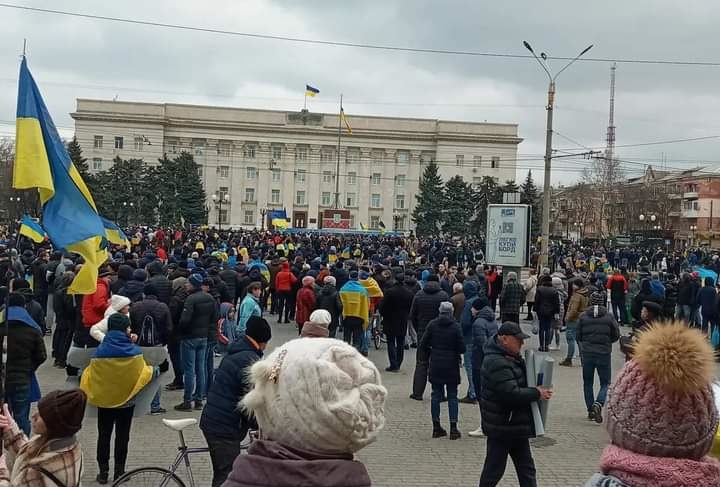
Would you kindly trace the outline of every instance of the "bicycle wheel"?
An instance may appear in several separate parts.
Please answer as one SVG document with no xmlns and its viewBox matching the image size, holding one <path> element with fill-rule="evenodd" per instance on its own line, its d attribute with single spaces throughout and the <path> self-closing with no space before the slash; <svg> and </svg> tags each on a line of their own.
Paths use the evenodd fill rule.
<svg viewBox="0 0 720 487">
<path fill-rule="evenodd" d="M 185 483 L 174 473 L 164 468 L 154 467 L 142 467 L 126 473 L 112 484 L 113 487 L 121 486 L 134 487 L 186 487 Z"/>
<path fill-rule="evenodd" d="M 374 344 L 375 349 L 378 350 L 380 347 L 380 334 L 376 327 L 373 330 L 372 336 Z"/>
</svg>

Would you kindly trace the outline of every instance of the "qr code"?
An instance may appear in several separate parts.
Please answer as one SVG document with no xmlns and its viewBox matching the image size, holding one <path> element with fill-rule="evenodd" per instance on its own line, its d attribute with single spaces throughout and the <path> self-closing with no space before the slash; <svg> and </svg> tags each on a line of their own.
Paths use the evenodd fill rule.
<svg viewBox="0 0 720 487">
<path fill-rule="evenodd" d="M 505 253 L 515 253 L 517 245 L 517 238 L 500 238 L 498 241 L 498 251 Z"/>
<path fill-rule="evenodd" d="M 503 222 L 502 227 L 502 233 L 506 234 L 510 234 L 514 233 L 514 223 L 512 222 Z"/>
</svg>

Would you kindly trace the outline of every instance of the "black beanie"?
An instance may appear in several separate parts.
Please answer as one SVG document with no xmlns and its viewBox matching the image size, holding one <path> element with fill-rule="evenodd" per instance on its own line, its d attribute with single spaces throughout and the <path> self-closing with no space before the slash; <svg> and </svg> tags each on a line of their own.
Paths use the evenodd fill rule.
<svg viewBox="0 0 720 487">
<path fill-rule="evenodd" d="M 11 306 L 15 306 L 24 307 L 26 303 L 25 297 L 21 294 L 17 293 L 11 293 L 8 298 L 8 305 Z"/>
<path fill-rule="evenodd" d="M 130 325 L 130 321 L 128 317 L 121 313 L 113 313 L 108 317 L 107 322 L 109 331 L 116 330 L 125 332 Z"/>
<path fill-rule="evenodd" d="M 257 316 L 251 316 L 248 320 L 245 333 L 246 335 L 254 340 L 258 343 L 266 343 L 270 341 L 271 337 L 271 330 L 270 326 L 266 320 Z"/>
</svg>

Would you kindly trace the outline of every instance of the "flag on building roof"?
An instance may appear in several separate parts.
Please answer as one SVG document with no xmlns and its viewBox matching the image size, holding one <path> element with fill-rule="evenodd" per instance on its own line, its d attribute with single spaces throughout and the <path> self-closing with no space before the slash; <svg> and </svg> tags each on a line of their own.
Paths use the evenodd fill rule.
<svg viewBox="0 0 720 487">
<path fill-rule="evenodd" d="M 105 261 L 107 253 L 104 247 L 105 230 L 92 197 L 84 181 L 73 164 L 59 135 L 37 86 L 27 66 L 26 58 L 23 57 L 20 68 L 17 108 L 15 158 L 13 177 L 13 187 L 17 189 L 38 188 L 42 207 L 42 226 L 55 247 L 81 255 L 85 262 L 68 290 L 72 294 L 89 294 L 95 292 L 99 266 Z"/>
<path fill-rule="evenodd" d="M 121 228 L 116 224 L 108 219 L 103 217 L 101 217 L 105 230 L 105 234 L 108 241 L 113 244 L 123 246 L 130 250 L 130 242 L 128 238 Z"/>
<path fill-rule="evenodd" d="M 342 121 L 345 125 L 350 136 L 351 134 L 352 136 L 352 130 L 346 117 L 344 110 L 345 109 L 341 107 L 340 116 Z"/>
<path fill-rule="evenodd" d="M 319 89 L 313 87 L 307 84 L 306 85 L 306 96 L 314 97 L 315 96 L 320 93 Z"/>
<path fill-rule="evenodd" d="M 23 215 L 19 232 L 22 235 L 24 235 L 32 240 L 37 243 L 41 243 L 47 238 L 47 234 L 40 224 L 35 221 L 27 215 Z"/>
</svg>

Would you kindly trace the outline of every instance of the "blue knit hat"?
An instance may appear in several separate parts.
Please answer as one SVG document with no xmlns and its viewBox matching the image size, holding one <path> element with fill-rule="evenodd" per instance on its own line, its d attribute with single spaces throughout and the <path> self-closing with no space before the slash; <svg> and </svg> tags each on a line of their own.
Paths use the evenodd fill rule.
<svg viewBox="0 0 720 487">
<path fill-rule="evenodd" d="M 199 274 L 195 273 L 194 273 L 189 276 L 188 281 L 194 288 L 199 289 L 201 286 L 203 282 L 203 276 Z"/>
</svg>

